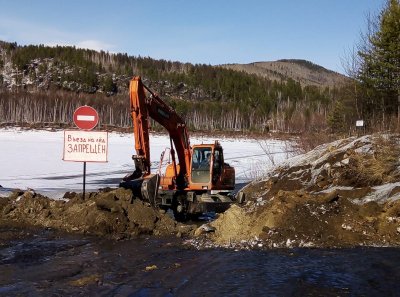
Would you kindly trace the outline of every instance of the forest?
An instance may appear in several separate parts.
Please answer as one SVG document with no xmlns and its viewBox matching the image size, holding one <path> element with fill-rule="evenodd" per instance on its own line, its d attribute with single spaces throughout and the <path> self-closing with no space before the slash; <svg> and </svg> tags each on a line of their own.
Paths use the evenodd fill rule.
<svg viewBox="0 0 400 297">
<path fill-rule="evenodd" d="M 3 84 L 0 106 L 0 115 L 4 122 L 29 123 L 47 122 L 62 123 L 69 120 L 75 108 L 82 104 L 89 104 L 106 112 L 101 114 L 102 124 L 114 126 L 129 126 L 129 105 L 127 89 L 130 77 L 138 75 L 142 76 L 147 85 L 157 93 L 184 117 L 190 129 L 206 131 L 219 130 L 223 131 L 264 132 L 272 130 L 283 132 L 297 132 L 323 128 L 324 124 L 322 119 L 326 117 L 331 102 L 335 100 L 340 90 L 310 86 L 303 87 L 291 78 L 277 82 L 253 75 L 208 65 L 196 65 L 139 57 L 130 57 L 125 54 L 113 54 L 64 46 L 50 47 L 42 45 L 19 46 L 14 43 L 0 43 L 3 51 L 1 68 L 9 61 L 15 69 L 13 77 L 16 83 L 11 92 L 6 89 Z M 32 84 L 24 87 L 17 87 L 27 77 L 31 78 Z M 44 87 L 39 87 L 49 75 L 51 81 Z M 27 109 L 27 101 L 32 108 Z"/>
</svg>

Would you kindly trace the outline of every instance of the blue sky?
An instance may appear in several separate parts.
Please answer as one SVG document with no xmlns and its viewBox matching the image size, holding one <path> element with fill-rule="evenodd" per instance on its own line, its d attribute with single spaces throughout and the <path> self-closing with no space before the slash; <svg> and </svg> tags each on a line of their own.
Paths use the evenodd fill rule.
<svg viewBox="0 0 400 297">
<path fill-rule="evenodd" d="M 214 65 L 228 63 L 246 63 L 291 58 L 308 60 L 332 70 L 344 73 L 341 60 L 352 47 L 358 42 L 361 31 L 365 29 L 367 13 L 377 14 L 385 4 L 385 0 L 244 0 L 140 0 L 115 0 L 111 1 L 73 0 L 0 0 L 0 39 L 21 44 L 71 45 L 105 51 L 125 53 L 135 56 L 147 56 L 157 59 L 194 63 L 201 63 Z"/>
</svg>

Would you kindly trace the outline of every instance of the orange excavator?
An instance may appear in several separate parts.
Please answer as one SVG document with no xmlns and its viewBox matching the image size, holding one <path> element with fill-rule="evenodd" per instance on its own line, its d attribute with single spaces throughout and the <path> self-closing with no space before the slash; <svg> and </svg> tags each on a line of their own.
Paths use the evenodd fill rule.
<svg viewBox="0 0 400 297">
<path fill-rule="evenodd" d="M 232 193 L 235 186 L 235 169 L 224 161 L 223 149 L 218 140 L 211 144 L 201 144 L 191 146 L 186 125 L 183 119 L 169 106 L 147 87 L 143 83 L 140 77 L 134 77 L 130 82 L 130 106 L 134 129 L 136 155 L 132 156 L 135 166 L 135 171 L 124 178 L 120 184 L 121 187 L 132 189 L 135 194 L 155 206 L 165 209 L 172 209 L 177 220 L 185 220 L 190 216 L 212 211 L 221 212 L 227 209 L 234 200 Z M 157 122 L 167 130 L 170 138 L 170 162 L 163 173 L 159 172 L 151 174 L 149 127 L 150 118 Z M 160 165 L 164 162 L 165 150 L 160 157 Z"/>
</svg>

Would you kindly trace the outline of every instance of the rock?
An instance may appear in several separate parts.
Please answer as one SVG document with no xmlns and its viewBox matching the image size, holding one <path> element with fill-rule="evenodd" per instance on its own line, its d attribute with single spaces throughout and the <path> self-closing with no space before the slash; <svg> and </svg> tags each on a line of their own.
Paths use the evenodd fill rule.
<svg viewBox="0 0 400 297">
<path fill-rule="evenodd" d="M 344 230 L 351 231 L 352 229 L 353 228 L 349 225 L 346 225 L 344 222 L 341 226 L 342 229 Z"/>
<path fill-rule="evenodd" d="M 118 188 L 118 189 L 114 191 L 115 195 L 115 197 L 119 200 L 124 201 L 130 203 L 132 203 L 133 199 L 133 195 L 131 190 L 122 188 Z"/>
<path fill-rule="evenodd" d="M 96 283 L 99 284 L 100 280 L 100 276 L 97 274 L 93 274 L 95 275 L 91 275 L 83 277 L 73 281 L 70 281 L 70 285 L 80 287 L 87 286 L 87 285 Z"/>
<path fill-rule="evenodd" d="M 215 227 L 212 226 L 208 224 L 203 224 L 203 225 L 196 229 L 194 233 L 194 237 L 195 235 L 196 237 L 201 235 L 202 234 L 210 232 L 215 232 Z"/>
<path fill-rule="evenodd" d="M 75 192 L 66 192 L 63 196 L 64 199 L 69 199 L 73 198 L 77 196 L 77 193 Z"/>
<path fill-rule="evenodd" d="M 115 200 L 114 195 L 113 193 L 108 193 L 97 199 L 96 200 L 95 202 L 98 209 L 103 210 L 109 211 L 113 213 L 123 213 L 123 210 L 120 204 Z"/>
<path fill-rule="evenodd" d="M 322 199 L 324 203 L 331 203 L 339 200 L 339 197 L 338 192 L 339 191 L 335 190 L 334 191 L 327 193 Z"/>
<path fill-rule="evenodd" d="M 155 265 L 150 265 L 152 266 L 146 266 L 145 270 L 148 271 L 158 270 L 157 269 L 159 268 Z"/>
<path fill-rule="evenodd" d="M 328 188 L 327 187 L 330 183 L 330 181 L 328 180 L 323 180 L 319 182 L 317 182 L 317 186 L 322 189 Z"/>
<path fill-rule="evenodd" d="M 204 229 L 203 229 L 200 227 L 196 229 L 194 233 L 194 236 L 197 237 L 205 233 Z"/>
<path fill-rule="evenodd" d="M 347 159 L 343 159 L 340 163 L 344 165 L 349 165 L 349 160 L 350 162 L 349 158 L 345 158 Z"/>
<path fill-rule="evenodd" d="M 22 194 L 22 198 L 27 198 L 29 199 L 35 197 L 36 195 L 35 191 L 31 189 L 29 189 Z"/>
</svg>

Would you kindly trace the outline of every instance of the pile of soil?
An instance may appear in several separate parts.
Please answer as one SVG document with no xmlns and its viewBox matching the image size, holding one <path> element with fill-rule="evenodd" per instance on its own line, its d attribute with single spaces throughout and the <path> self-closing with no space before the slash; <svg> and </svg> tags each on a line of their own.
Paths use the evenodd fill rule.
<svg viewBox="0 0 400 297">
<path fill-rule="evenodd" d="M 61 230 L 71 232 L 99 235 L 117 239 L 130 238 L 145 234 L 152 235 L 175 235 L 181 237 L 193 233 L 194 226 L 177 223 L 171 216 L 163 211 L 153 207 L 147 203 L 135 198 L 130 190 L 120 188 L 115 190 L 90 193 L 83 199 L 82 194 L 66 193 L 64 200 L 53 200 L 32 191 L 16 191 L 7 198 L 0 199 L 0 227 L 7 226 L 30 226 L 36 226 Z"/>
<path fill-rule="evenodd" d="M 269 173 L 264 179 L 253 182 L 243 189 L 247 201 L 243 206 L 235 205 L 210 224 L 216 232 L 203 234 L 199 240 L 205 240 L 219 246 L 247 247 L 342 247 L 360 245 L 396 246 L 400 244 L 400 162 L 399 135 L 383 136 L 366 136 L 359 138 L 351 138 L 320 146 L 306 154 L 289 160 Z"/>
</svg>

